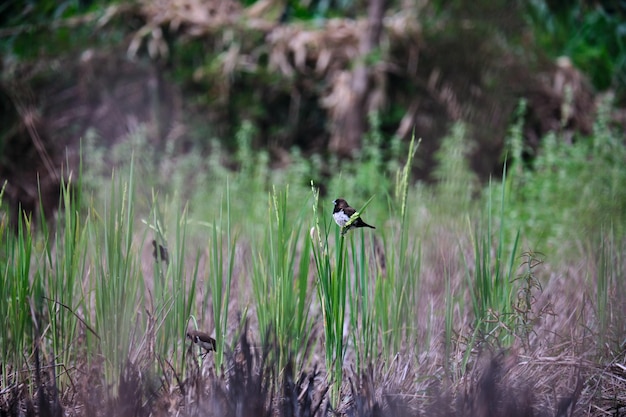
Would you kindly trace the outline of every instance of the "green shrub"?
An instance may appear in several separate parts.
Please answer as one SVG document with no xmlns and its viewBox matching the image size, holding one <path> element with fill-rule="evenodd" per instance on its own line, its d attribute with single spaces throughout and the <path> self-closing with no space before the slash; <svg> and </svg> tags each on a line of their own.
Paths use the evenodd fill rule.
<svg viewBox="0 0 626 417">
<path fill-rule="evenodd" d="M 623 142 L 623 134 L 609 125 L 610 103 L 604 102 L 600 107 L 599 114 L 591 137 L 577 137 L 571 145 L 557 133 L 551 133 L 544 137 L 536 157 L 529 166 L 525 166 L 519 159 L 514 161 L 509 178 L 510 199 L 507 212 L 513 228 L 520 228 L 524 236 L 543 252 L 576 249 L 563 243 L 598 236 L 602 229 L 610 226 L 623 233 L 626 220 L 626 148 Z M 510 146 L 519 149 L 522 142 L 520 130 L 514 130 Z M 512 155 L 519 154 L 519 151 L 512 150 Z"/>
</svg>

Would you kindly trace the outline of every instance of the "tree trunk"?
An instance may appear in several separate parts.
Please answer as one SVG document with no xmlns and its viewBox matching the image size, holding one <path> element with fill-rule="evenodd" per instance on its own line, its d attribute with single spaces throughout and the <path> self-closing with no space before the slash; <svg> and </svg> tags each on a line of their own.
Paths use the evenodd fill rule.
<svg viewBox="0 0 626 417">
<path fill-rule="evenodd" d="M 350 156 L 361 147 L 361 138 L 367 127 L 367 98 L 371 89 L 370 82 L 370 71 L 367 61 L 368 56 L 379 46 L 386 3 L 386 0 L 370 0 L 368 7 L 368 25 L 360 40 L 360 56 L 351 75 L 351 93 L 348 99 L 350 102 L 345 113 L 336 120 L 335 127 L 330 140 L 329 149 L 341 156 Z"/>
</svg>

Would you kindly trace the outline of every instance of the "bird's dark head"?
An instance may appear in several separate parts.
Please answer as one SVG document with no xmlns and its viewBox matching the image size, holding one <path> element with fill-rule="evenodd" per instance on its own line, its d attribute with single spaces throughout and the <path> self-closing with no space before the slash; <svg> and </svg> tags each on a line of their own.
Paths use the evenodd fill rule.
<svg viewBox="0 0 626 417">
<path fill-rule="evenodd" d="M 336 198 L 338 199 L 333 200 L 333 204 L 338 208 L 341 209 L 349 206 L 345 199 L 340 198 Z"/>
</svg>

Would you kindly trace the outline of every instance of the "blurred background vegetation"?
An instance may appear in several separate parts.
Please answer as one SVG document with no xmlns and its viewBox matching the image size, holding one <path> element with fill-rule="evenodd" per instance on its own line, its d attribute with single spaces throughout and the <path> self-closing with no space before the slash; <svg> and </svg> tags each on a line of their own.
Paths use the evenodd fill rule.
<svg viewBox="0 0 626 417">
<path fill-rule="evenodd" d="M 468 2 L 461 1 L 267 0 L 252 1 L 164 0 L 151 2 L 91 1 L 8 1 L 0 6 L 0 49 L 2 53 L 0 176 L 9 180 L 6 196 L 14 203 L 36 190 L 36 171 L 42 187 L 58 187 L 63 162 L 75 168 L 80 140 L 108 150 L 142 128 L 157 157 L 195 153 L 206 156 L 224 149 L 222 164 L 229 169 L 238 169 L 236 153 L 241 146 L 236 132 L 245 131 L 251 152 L 265 152 L 270 168 L 283 168 L 301 156 L 309 167 L 309 176 L 323 184 L 332 176 L 334 159 L 353 159 L 362 151 L 366 132 L 378 131 L 377 145 L 385 162 L 398 156 L 397 143 L 406 143 L 413 133 L 423 139 L 414 172 L 416 179 L 433 180 L 434 154 L 454 123 L 463 122 L 468 132 L 467 146 L 471 169 L 483 181 L 502 172 L 506 134 L 520 99 L 526 99 L 522 157 L 532 160 L 547 132 L 561 132 L 571 142 L 591 133 L 598 98 L 610 93 L 615 107 L 607 122 L 624 127 L 626 96 L 625 2 L 578 1 Z"/>
<path fill-rule="evenodd" d="M 78 168 L 82 149 L 87 183 L 97 188 L 98 179 L 129 160 L 130 151 L 135 151 L 144 189 L 176 190 L 182 199 L 194 199 L 194 186 L 224 178 L 236 170 L 249 175 L 248 191 L 261 191 L 278 182 L 307 187 L 312 179 L 321 189 L 322 196 L 342 182 L 358 197 L 390 192 L 393 184 L 378 173 L 393 173 L 402 162 L 410 137 L 422 138 L 412 171 L 412 180 L 435 184 L 460 166 L 475 182 L 462 193 L 471 201 L 490 178 L 501 178 L 505 159 L 530 178 L 517 178 L 522 201 L 558 198 L 554 205 L 579 205 L 579 197 L 563 198 L 563 191 L 595 183 L 614 188 L 618 196 L 587 200 L 595 208 L 588 223 L 594 223 L 603 212 L 623 216 L 623 193 L 618 190 L 623 170 L 624 139 L 618 139 L 626 123 L 626 2 L 494 1 L 273 0 L 221 1 L 202 0 L 116 1 L 8 1 L 0 5 L 0 41 L 2 76 L 0 87 L 0 178 L 6 180 L 5 205 L 15 223 L 18 207 L 48 218 L 56 211 L 61 181 Z M 532 213 L 517 213 L 549 234 L 552 209 L 523 203 Z M 599 130 L 616 140 L 603 143 Z M 446 137 L 460 138 L 446 149 Z M 589 162 L 598 152 L 598 167 Z"/>
<path fill-rule="evenodd" d="M 156 353 L 175 356 L 184 368 L 182 330 L 195 315 L 203 329 L 214 329 L 221 349 L 247 316 L 256 317 L 261 340 L 272 336 L 261 331 L 275 328 L 281 367 L 294 354 L 302 367 L 316 349 L 313 340 L 325 333 L 327 368 L 341 374 L 341 357 L 354 355 L 359 368 L 382 351 L 383 361 L 406 348 L 427 376 L 441 371 L 453 379 L 463 376 L 482 339 L 499 347 L 518 342 L 525 354 L 573 352 L 600 361 L 623 354 L 626 329 L 623 301 L 626 235 L 626 1 L 261 0 L 45 1 L 7 0 L 0 5 L 0 197 L 0 232 L 5 252 L 0 254 L 0 267 L 6 272 L 0 290 L 27 329 L 29 279 L 34 300 L 46 296 L 79 310 L 103 337 L 103 357 L 111 362 L 109 381 L 127 358 L 135 359 L 156 337 Z M 357 207 L 374 195 L 365 218 L 378 227 L 374 235 L 351 233 L 344 244 L 330 220 L 330 201 L 342 195 Z M 49 319 L 66 314 L 68 323 L 53 323 L 68 363 L 75 354 L 77 318 L 51 303 Z M 30 353 L 29 331 L 6 325 L 0 341 L 24 336 L 21 349 L 2 344 L 15 357 L 14 372 Z M 172 264 L 163 266 L 146 252 L 152 238 L 169 247 Z M 32 222 L 17 213 L 33 214 L 42 236 L 25 232 Z M 321 329 L 313 323 L 334 314 L 336 321 Z M 88 346 L 99 346 L 89 332 L 82 332 Z M 127 316 L 121 323 L 108 319 L 118 312 Z M 351 339 L 342 336 L 345 318 Z M 75 277 L 101 286 L 92 288 Z M 440 332 L 446 332 L 441 353 Z"/>
</svg>

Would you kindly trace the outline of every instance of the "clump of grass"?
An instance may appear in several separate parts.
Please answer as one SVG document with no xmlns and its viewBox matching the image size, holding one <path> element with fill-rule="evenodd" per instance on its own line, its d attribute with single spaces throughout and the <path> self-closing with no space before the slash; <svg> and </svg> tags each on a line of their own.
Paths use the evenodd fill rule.
<svg viewBox="0 0 626 417">
<path fill-rule="evenodd" d="M 595 290 L 594 308 L 595 312 L 595 322 L 592 328 L 596 338 L 597 354 L 600 358 L 613 358 L 619 352 L 623 350 L 626 340 L 624 336 L 626 332 L 626 321 L 621 313 L 626 305 L 623 299 L 619 294 L 623 294 L 624 284 L 622 279 L 625 268 L 624 257 L 624 242 L 617 239 L 614 229 L 602 233 L 597 244 L 588 249 L 593 255 L 592 266 L 589 277 Z"/>
<path fill-rule="evenodd" d="M 184 363 L 184 356 L 180 341 L 184 340 L 189 318 L 195 313 L 200 258 L 201 254 L 199 250 L 194 253 L 188 254 L 188 207 L 181 208 L 179 203 L 175 203 L 174 211 L 181 214 L 175 221 L 173 237 L 168 241 L 158 196 L 153 194 L 153 207 L 151 211 L 150 222 L 144 221 L 153 233 L 155 245 L 152 260 L 152 291 L 148 293 L 151 299 L 147 302 L 150 307 L 147 312 L 148 318 L 148 329 L 149 337 L 154 338 L 155 352 L 159 357 L 174 357 L 182 367 Z M 161 250 L 156 250 L 159 244 L 166 250 L 166 259 L 162 259 Z"/>
<path fill-rule="evenodd" d="M 0 346 L 2 366 L 2 386 L 7 387 L 17 385 L 22 371 L 27 368 L 28 362 L 24 354 L 33 347 L 34 337 L 33 321 L 28 313 L 31 309 L 31 301 L 40 305 L 42 292 L 40 279 L 31 285 L 30 281 L 34 252 L 34 243 L 30 232 L 31 226 L 31 219 L 20 216 L 17 222 L 17 235 L 12 237 L 6 227 L 6 222 L 3 226 L 3 251 L 1 259 L 2 271 L 0 279 L 0 313 L 5 325 L 0 326 Z"/>
<path fill-rule="evenodd" d="M 370 358 L 378 356 L 378 349 L 379 345 L 376 316 L 374 284 L 376 277 L 370 270 L 371 266 L 366 245 L 364 233 L 360 233 L 355 237 L 350 238 L 349 262 L 351 266 L 351 277 L 348 281 L 348 294 L 350 333 L 352 337 L 352 347 L 356 355 L 356 369 L 364 369 L 367 365 Z"/>
<path fill-rule="evenodd" d="M 420 264 L 419 247 L 410 237 L 408 230 L 410 208 L 406 201 L 410 186 L 409 175 L 417 145 L 412 141 L 409 148 L 409 156 L 404 167 L 397 172 L 397 189 L 394 214 L 403 219 L 397 224 L 392 224 L 390 234 L 382 226 L 372 235 L 357 231 L 342 235 L 339 229 L 335 227 L 335 239 L 330 241 L 328 230 L 321 230 L 319 224 L 328 224 L 323 213 L 321 217 L 314 209 L 318 244 L 314 249 L 318 279 L 318 293 L 323 313 L 326 341 L 326 361 L 334 382 L 342 376 L 343 369 L 337 364 L 345 355 L 348 348 L 354 352 L 357 370 L 365 369 L 373 357 L 387 358 L 403 349 L 403 345 L 415 336 L 414 316 L 417 312 Z M 348 333 L 353 345 L 347 346 L 345 338 L 346 313 L 348 320 Z M 339 387 L 334 387 L 331 397 L 336 401 Z"/>
<path fill-rule="evenodd" d="M 483 228 L 479 229 L 474 238 L 474 270 L 467 269 L 466 274 L 471 291 L 471 296 L 475 322 L 474 321 L 475 331 L 487 339 L 493 338 L 509 344 L 513 335 L 509 332 L 499 330 L 510 329 L 511 311 L 511 298 L 513 294 L 513 281 L 515 273 L 515 264 L 519 243 L 519 233 L 515 235 L 513 242 L 506 242 L 504 213 L 505 205 L 505 190 L 504 181 L 501 186 L 499 224 L 494 220 L 491 193 L 487 202 L 487 218 Z M 493 239 L 497 236 L 497 240 Z"/>
<path fill-rule="evenodd" d="M 396 352 L 400 351 L 403 343 L 414 339 L 415 334 L 414 316 L 418 314 L 421 261 L 421 244 L 418 236 L 413 235 L 410 231 L 411 219 L 408 215 L 415 215 L 407 200 L 411 189 L 410 175 L 416 153 L 421 142 L 412 138 L 408 150 L 407 159 L 403 167 L 396 172 L 395 199 L 391 205 L 395 207 L 400 207 L 400 211 L 391 211 L 393 215 L 400 222 L 392 230 L 391 236 L 387 237 L 383 232 L 383 241 L 385 242 L 386 272 L 384 279 L 377 281 L 380 287 L 377 291 L 377 315 L 380 319 L 380 330 L 382 335 L 391 337 L 392 344 L 383 344 L 383 351 L 387 357 Z"/>
<path fill-rule="evenodd" d="M 89 236 L 85 220 L 81 218 L 81 181 L 79 177 L 77 184 L 73 184 L 71 175 L 67 182 L 62 183 L 58 214 L 53 234 L 44 222 L 42 226 L 42 234 L 45 240 L 44 247 L 45 256 L 41 271 L 45 292 L 42 296 L 45 300 L 48 312 L 47 321 L 50 325 L 52 348 L 54 352 L 59 352 L 59 363 L 72 363 L 78 360 L 80 354 L 73 348 L 81 331 L 91 331 L 85 326 L 90 317 L 81 317 L 80 310 L 85 311 L 85 295 L 82 289 L 82 277 L 87 275 L 87 265 Z"/>
<path fill-rule="evenodd" d="M 574 245 L 565 245 L 561 243 L 588 238 L 597 239 L 601 232 L 612 224 L 621 229 L 626 221 L 626 189 L 620 185 L 626 183 L 626 148 L 622 142 L 623 134 L 610 123 L 610 101 L 606 100 L 600 103 L 592 135 L 588 137 L 577 136 L 573 142 L 559 133 L 550 133 L 544 138 L 536 154 L 529 162 L 522 162 L 523 141 L 521 125 L 524 108 L 522 103 L 518 112 L 518 120 L 509 133 L 509 153 L 513 158 L 513 167 L 507 180 L 510 198 L 506 213 L 509 226 L 512 230 L 521 229 L 525 237 L 544 252 L 548 250 L 569 261 L 579 255 Z"/>
<path fill-rule="evenodd" d="M 213 313 L 213 318 L 215 325 L 215 337 L 218 345 L 215 355 L 215 362 L 217 369 L 221 369 L 225 356 L 225 350 L 227 345 L 226 338 L 228 327 L 231 287 L 234 269 L 237 237 L 231 234 L 230 192 L 227 185 L 225 198 L 226 206 L 225 213 L 220 212 L 219 222 L 214 220 L 212 227 L 212 239 L 210 243 L 209 281 L 211 286 Z"/>
<path fill-rule="evenodd" d="M 91 256 L 93 271 L 91 280 L 94 297 L 94 328 L 99 337 L 98 349 L 106 360 L 105 375 L 108 383 L 114 383 L 125 362 L 137 354 L 137 338 L 145 327 L 145 323 L 140 317 L 140 307 L 144 302 L 142 287 L 144 281 L 142 272 L 132 251 L 134 228 L 134 209 L 133 198 L 135 186 L 131 163 L 131 174 L 128 184 L 121 178 L 117 178 L 113 175 L 110 193 L 101 214 L 95 208 L 90 211 L 90 215 L 93 219 L 88 226 L 89 238 L 93 245 Z"/>
<path fill-rule="evenodd" d="M 287 215 L 290 209 L 296 209 L 294 205 L 289 205 L 289 188 L 282 191 L 273 190 L 269 198 L 268 217 L 264 241 L 257 241 L 257 253 L 253 265 L 252 284 L 259 326 L 261 336 L 275 334 L 278 353 L 276 360 L 279 369 L 283 369 L 291 359 L 300 358 L 298 362 L 306 360 L 306 353 L 312 333 L 312 324 L 309 320 L 310 296 L 311 292 L 308 284 L 311 242 L 303 228 L 307 226 L 303 215 L 299 216 L 295 223 L 292 223 Z M 270 341 L 261 339 L 264 344 Z"/>
<path fill-rule="evenodd" d="M 324 339 L 326 366 L 329 378 L 332 383 L 331 396 L 335 404 L 338 402 L 341 387 L 343 371 L 343 360 L 345 352 L 344 333 L 344 326 L 346 315 L 346 309 L 348 282 L 345 242 L 338 228 L 335 228 L 333 246 L 329 245 L 329 232 L 327 228 L 321 229 L 319 225 L 329 224 L 323 213 L 320 219 L 318 212 L 314 209 L 314 222 L 317 226 L 316 233 L 319 240 L 313 246 L 313 254 L 315 262 L 318 298 L 321 306 L 322 318 L 324 330 Z M 314 207 L 319 205 L 319 191 L 313 187 Z"/>
</svg>

